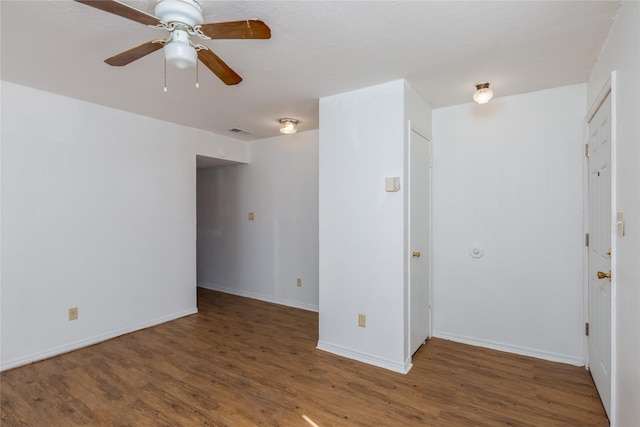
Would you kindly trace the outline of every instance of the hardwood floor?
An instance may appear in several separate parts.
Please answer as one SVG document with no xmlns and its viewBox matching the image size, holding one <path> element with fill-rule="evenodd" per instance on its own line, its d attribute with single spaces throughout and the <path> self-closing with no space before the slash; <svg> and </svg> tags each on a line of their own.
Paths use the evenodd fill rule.
<svg viewBox="0 0 640 427">
<path fill-rule="evenodd" d="M 607 420 L 588 372 L 581 368 L 435 339 L 430 340 L 415 356 L 413 369 L 405 376 L 316 350 L 318 314 L 206 290 L 199 289 L 199 314 L 190 316 L 1 374 L 1 416 L 2 426 L 263 426 L 309 426 L 303 415 L 320 426 L 498 426 L 607 426 Z"/>
</svg>

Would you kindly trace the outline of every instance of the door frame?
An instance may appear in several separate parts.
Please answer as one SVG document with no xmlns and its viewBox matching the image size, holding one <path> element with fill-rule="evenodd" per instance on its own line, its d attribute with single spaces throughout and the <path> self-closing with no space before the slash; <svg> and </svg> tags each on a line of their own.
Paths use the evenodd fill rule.
<svg viewBox="0 0 640 427">
<path fill-rule="evenodd" d="M 611 289 L 611 328 L 610 335 L 611 339 L 610 394 L 610 425 L 616 425 L 617 377 L 617 324 L 616 320 L 617 316 L 617 239 L 616 226 L 617 196 L 616 192 L 617 186 L 617 106 L 616 71 L 612 71 L 609 79 L 605 83 L 589 109 L 585 119 L 585 144 L 589 143 L 589 124 L 607 97 L 611 96 L 611 190 L 611 246 L 612 250 L 611 263 L 612 278 L 610 283 Z M 585 324 L 589 322 L 589 250 L 585 244 L 584 248 L 583 291 L 583 315 Z M 584 156 L 584 205 L 583 209 L 584 217 L 584 226 L 585 236 L 589 231 L 588 200 L 589 188 L 589 158 Z M 583 351 L 586 370 L 589 366 L 589 337 L 585 334 L 583 342 Z"/>
<path fill-rule="evenodd" d="M 428 315 L 429 321 L 428 338 L 433 337 L 433 299 L 432 290 L 433 264 L 432 260 L 433 256 L 432 222 L 433 214 L 433 200 L 432 196 L 433 180 L 433 144 L 432 139 L 427 132 L 414 124 L 411 120 L 407 120 L 407 128 L 405 164 L 407 165 L 404 181 L 409 183 L 409 162 L 411 139 L 411 133 L 415 132 L 426 140 L 428 144 L 428 149 L 429 161 L 428 165 L 429 183 L 428 189 L 429 209 L 428 234 L 427 243 L 429 254 L 427 262 L 428 268 L 427 282 L 429 300 Z M 411 250 L 409 206 L 410 206 L 409 193 L 407 189 L 407 196 L 405 208 L 407 225 L 405 229 L 406 234 L 405 247 L 406 297 L 405 302 L 407 310 L 405 317 L 408 327 L 406 331 L 406 346 L 409 359 L 413 356 L 411 350 L 411 303 L 410 298 L 411 286 L 409 274 L 410 270 L 410 256 Z"/>
</svg>

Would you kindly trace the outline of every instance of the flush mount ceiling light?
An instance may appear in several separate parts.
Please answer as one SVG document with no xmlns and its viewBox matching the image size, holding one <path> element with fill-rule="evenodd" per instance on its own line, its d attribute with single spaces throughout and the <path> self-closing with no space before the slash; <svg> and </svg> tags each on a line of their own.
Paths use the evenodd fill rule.
<svg viewBox="0 0 640 427">
<path fill-rule="evenodd" d="M 493 96 L 493 91 L 489 87 L 489 83 L 482 83 L 476 85 L 476 90 L 473 95 L 473 99 L 476 103 L 480 104 L 484 104 L 491 100 Z"/>
<path fill-rule="evenodd" d="M 284 118 L 279 120 L 280 126 L 280 132 L 283 134 L 294 134 L 297 132 L 297 128 L 298 120 L 289 118 Z"/>
</svg>

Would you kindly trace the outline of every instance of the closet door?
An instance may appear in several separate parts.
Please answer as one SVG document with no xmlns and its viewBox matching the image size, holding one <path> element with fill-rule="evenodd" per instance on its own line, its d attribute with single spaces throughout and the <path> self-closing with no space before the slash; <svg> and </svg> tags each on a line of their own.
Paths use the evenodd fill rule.
<svg viewBox="0 0 640 427">
<path fill-rule="evenodd" d="M 409 207 L 409 262 L 409 319 L 410 355 L 414 354 L 430 335 L 431 326 L 430 291 L 430 155 L 429 140 L 412 130 L 410 135 L 409 148 L 409 181 L 408 185 Z"/>
</svg>

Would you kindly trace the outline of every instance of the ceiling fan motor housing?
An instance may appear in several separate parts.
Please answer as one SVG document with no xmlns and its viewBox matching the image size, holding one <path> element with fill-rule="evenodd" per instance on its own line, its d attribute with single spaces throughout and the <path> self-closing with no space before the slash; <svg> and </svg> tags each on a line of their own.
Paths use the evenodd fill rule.
<svg viewBox="0 0 640 427">
<path fill-rule="evenodd" d="M 204 19 L 202 13 L 202 7 L 194 0 L 160 0 L 155 7 L 155 16 L 165 23 L 171 23 L 173 22 L 185 24 L 192 27 L 203 23 Z"/>
</svg>

